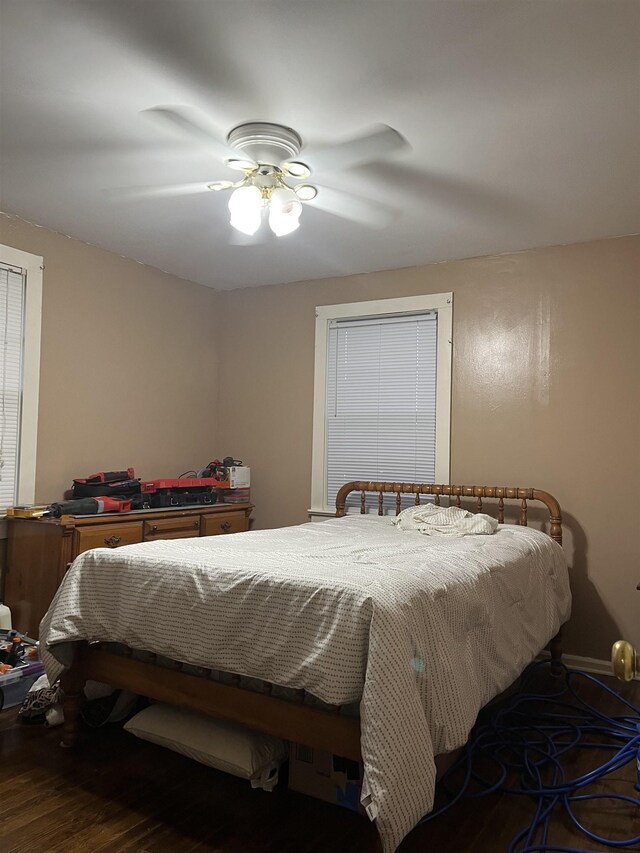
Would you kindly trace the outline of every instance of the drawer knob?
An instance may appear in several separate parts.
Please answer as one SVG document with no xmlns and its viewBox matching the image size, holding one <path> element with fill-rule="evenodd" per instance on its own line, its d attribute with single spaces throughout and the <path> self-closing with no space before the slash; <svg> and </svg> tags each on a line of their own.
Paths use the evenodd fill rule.
<svg viewBox="0 0 640 853">
<path fill-rule="evenodd" d="M 152 525 L 151 528 L 151 533 L 153 533 L 157 532 L 158 528 L 158 526 L 156 525 Z"/>
<path fill-rule="evenodd" d="M 200 525 L 200 521 L 198 520 L 196 520 L 193 525 L 194 529 L 199 529 Z"/>
<path fill-rule="evenodd" d="M 231 523 L 227 521 L 226 521 L 220 525 L 222 529 L 225 533 L 229 531 L 231 527 Z"/>
<path fill-rule="evenodd" d="M 104 544 L 111 548 L 115 548 L 121 541 L 121 537 L 113 535 L 104 539 Z"/>
</svg>

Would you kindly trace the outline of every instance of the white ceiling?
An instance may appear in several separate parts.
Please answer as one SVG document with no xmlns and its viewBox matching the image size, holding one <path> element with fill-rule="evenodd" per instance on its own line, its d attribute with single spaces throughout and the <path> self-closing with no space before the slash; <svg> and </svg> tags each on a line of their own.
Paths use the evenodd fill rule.
<svg viewBox="0 0 640 853">
<path fill-rule="evenodd" d="M 640 3 L 635 0 L 465 0 L 313 0 L 1 0 L 1 209 L 197 282 L 223 289 L 333 276 L 640 232 Z M 377 230 L 305 206 L 297 233 L 251 246 L 232 245 L 224 193 L 145 197 L 138 188 L 188 183 L 204 184 L 238 175 L 201 148 L 140 113 L 156 105 L 183 105 L 223 136 L 237 123 L 250 120 L 274 121 L 295 127 L 310 146 L 346 139 L 382 121 L 405 135 L 412 149 L 346 171 L 317 173 L 317 184 L 381 202 L 393 212 L 386 227 Z"/>
</svg>

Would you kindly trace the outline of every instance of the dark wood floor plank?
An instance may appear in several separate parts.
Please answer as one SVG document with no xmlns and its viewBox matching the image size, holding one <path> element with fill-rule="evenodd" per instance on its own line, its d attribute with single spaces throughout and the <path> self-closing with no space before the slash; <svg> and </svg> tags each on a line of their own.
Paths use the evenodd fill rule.
<svg viewBox="0 0 640 853">
<path fill-rule="evenodd" d="M 577 818 L 586 828 L 600 837 L 617 840 L 640 836 L 640 816 L 638 808 L 619 801 L 609 800 L 600 800 L 572 804 Z M 625 781 L 605 779 L 591 786 L 588 793 L 599 794 L 621 794 L 629 796 L 637 796 L 637 792 Z M 575 829 L 569 818 L 567 817 L 555 822 L 551 834 L 551 840 L 556 844 L 566 846 L 575 836 Z M 588 844 L 590 849 L 600 851 L 611 851 L 611 846 L 601 845 L 591 840 Z M 635 851 L 640 850 L 640 842 L 623 849 Z"/>
</svg>

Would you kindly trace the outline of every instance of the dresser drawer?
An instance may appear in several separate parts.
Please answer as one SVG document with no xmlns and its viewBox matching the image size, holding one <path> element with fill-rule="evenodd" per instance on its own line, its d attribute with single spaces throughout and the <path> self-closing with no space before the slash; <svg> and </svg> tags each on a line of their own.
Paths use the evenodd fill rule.
<svg viewBox="0 0 640 853">
<path fill-rule="evenodd" d="M 144 521 L 144 541 L 152 541 L 160 539 L 171 539 L 196 537 L 200 535 L 200 515 L 192 516 L 186 517 Z"/>
<path fill-rule="evenodd" d="M 230 533 L 245 532 L 248 528 L 248 520 L 244 511 L 238 512 L 220 513 L 203 516 L 202 523 L 202 531 L 201 535 L 206 536 L 216 535 Z"/>
<path fill-rule="evenodd" d="M 133 544 L 142 542 L 142 522 L 133 523 L 129 523 L 88 526 L 76 529 L 74 533 L 75 539 L 75 553 L 79 554 L 90 549 L 107 547 L 114 548 L 124 545 Z"/>
</svg>

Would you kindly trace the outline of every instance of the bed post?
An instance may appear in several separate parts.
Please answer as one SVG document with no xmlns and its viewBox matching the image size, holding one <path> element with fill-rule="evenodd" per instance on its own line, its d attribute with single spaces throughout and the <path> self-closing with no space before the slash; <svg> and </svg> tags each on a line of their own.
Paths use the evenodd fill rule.
<svg viewBox="0 0 640 853">
<path fill-rule="evenodd" d="M 562 628 L 560 628 L 557 634 L 551 639 L 549 646 L 551 657 L 551 674 L 555 677 L 560 677 L 563 673 L 563 668 L 561 663 L 563 650 L 562 649 Z"/>
<path fill-rule="evenodd" d="M 83 690 L 85 685 L 86 679 L 84 663 L 84 657 L 85 643 L 79 643 L 72 665 L 61 677 L 61 687 L 64 694 L 63 710 L 64 718 L 62 738 L 60 746 L 64 748 L 70 748 L 76 745 L 78 739 L 80 723 L 80 713 L 84 698 Z"/>
</svg>

